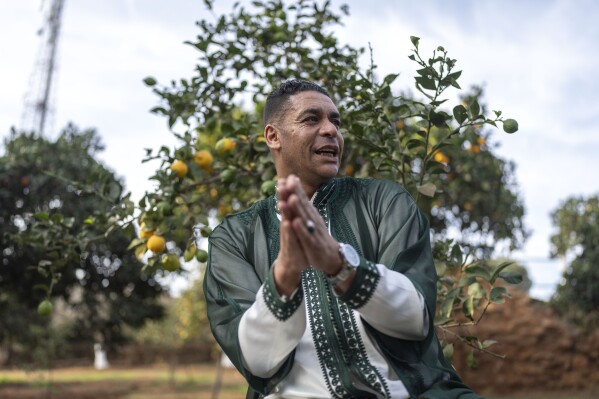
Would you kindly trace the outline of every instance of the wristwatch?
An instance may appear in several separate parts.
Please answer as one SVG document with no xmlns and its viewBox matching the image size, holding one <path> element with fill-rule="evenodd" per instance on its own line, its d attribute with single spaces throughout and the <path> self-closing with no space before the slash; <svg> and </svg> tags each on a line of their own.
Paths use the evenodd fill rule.
<svg viewBox="0 0 599 399">
<path fill-rule="evenodd" d="M 351 274 L 360 264 L 360 258 L 356 250 L 352 246 L 348 244 L 340 243 L 339 250 L 343 263 L 342 262 L 342 267 L 338 273 L 334 275 L 326 275 L 327 279 L 332 286 L 335 286 L 341 282 L 347 279 Z"/>
</svg>

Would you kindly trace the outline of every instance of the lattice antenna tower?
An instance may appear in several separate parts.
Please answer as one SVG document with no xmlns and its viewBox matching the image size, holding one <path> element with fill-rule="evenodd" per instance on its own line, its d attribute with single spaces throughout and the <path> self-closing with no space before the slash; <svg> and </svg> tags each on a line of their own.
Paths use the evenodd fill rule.
<svg viewBox="0 0 599 399">
<path fill-rule="evenodd" d="M 41 39 L 37 57 L 27 93 L 25 97 L 25 106 L 22 121 L 23 128 L 36 131 L 40 135 L 44 135 L 49 114 L 52 109 L 51 104 L 52 84 L 55 72 L 57 52 L 61 22 L 61 18 L 65 0 L 51 0 L 49 7 L 44 11 L 44 0 L 41 7 L 44 13 L 44 20 L 43 25 L 38 32 Z"/>
</svg>

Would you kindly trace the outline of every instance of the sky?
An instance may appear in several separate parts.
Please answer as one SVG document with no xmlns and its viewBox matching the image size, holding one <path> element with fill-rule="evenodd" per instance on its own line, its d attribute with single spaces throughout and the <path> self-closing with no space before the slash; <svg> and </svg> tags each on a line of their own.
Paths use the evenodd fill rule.
<svg viewBox="0 0 599 399">
<path fill-rule="evenodd" d="M 459 84 L 465 88 L 475 84 L 485 86 L 485 99 L 491 109 L 501 109 L 506 117 L 518 119 L 520 131 L 510 136 L 497 129 L 491 139 L 500 145 L 496 154 L 517 164 L 516 177 L 527 212 L 525 224 L 533 233 L 524 248 L 511 255 L 526 266 L 533 281 L 532 297 L 548 299 L 559 281 L 564 262 L 549 259 L 549 237 L 554 232 L 549 215 L 569 196 L 587 196 L 599 192 L 599 180 L 593 171 L 599 148 L 599 39 L 599 3 L 592 0 L 428 0 L 417 2 L 405 0 L 355 1 L 332 1 L 334 9 L 347 2 L 351 13 L 335 31 L 341 42 L 357 47 L 371 47 L 380 75 L 401 72 L 395 89 L 410 89 L 415 68 L 409 59 L 411 35 L 421 37 L 420 46 L 425 54 L 442 44 L 463 71 Z M 103 0 L 65 0 L 47 136 L 54 137 L 70 121 L 82 128 L 95 127 L 107 148 L 99 158 L 123 178 L 136 199 L 153 186 L 147 179 L 158 166 L 152 163 L 142 164 L 145 149 L 176 145 L 164 119 L 148 111 L 158 104 L 158 97 L 141 82 L 149 74 L 162 83 L 192 76 L 197 53 L 183 41 L 194 39 L 199 32 L 195 21 L 214 18 L 199 0 Z M 25 106 L 39 62 L 40 41 L 37 33 L 43 24 L 42 0 L 0 2 L 0 138 L 6 137 L 12 127 L 30 128 L 31 115 Z M 227 12 L 234 1 L 216 0 L 216 13 Z"/>
</svg>

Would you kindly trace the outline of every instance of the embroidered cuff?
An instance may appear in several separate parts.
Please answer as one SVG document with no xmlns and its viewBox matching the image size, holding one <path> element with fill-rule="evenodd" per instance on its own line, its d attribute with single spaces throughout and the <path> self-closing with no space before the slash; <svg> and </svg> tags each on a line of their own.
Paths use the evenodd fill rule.
<svg viewBox="0 0 599 399">
<path fill-rule="evenodd" d="M 275 317 L 280 321 L 285 321 L 291 317 L 302 303 L 303 295 L 303 291 L 301 285 L 298 288 L 289 298 L 285 296 L 280 297 L 275 285 L 273 273 L 271 267 L 271 271 L 267 276 L 264 284 L 263 291 L 264 300 L 268 308 Z"/>
<path fill-rule="evenodd" d="M 376 289 L 381 276 L 375 264 L 361 257 L 360 265 L 357 269 L 353 280 L 350 286 L 343 294 L 339 296 L 339 299 L 347 304 L 351 309 L 358 309 L 368 302 Z"/>
</svg>

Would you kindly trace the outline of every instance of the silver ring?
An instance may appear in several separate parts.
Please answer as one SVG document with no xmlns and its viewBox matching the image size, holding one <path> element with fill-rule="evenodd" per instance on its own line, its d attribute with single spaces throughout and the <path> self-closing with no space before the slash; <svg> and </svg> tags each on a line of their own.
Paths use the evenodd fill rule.
<svg viewBox="0 0 599 399">
<path fill-rule="evenodd" d="M 309 234 L 313 234 L 315 231 L 315 225 L 313 221 L 309 219 L 308 219 L 306 223 L 306 227 L 308 231 Z"/>
</svg>

